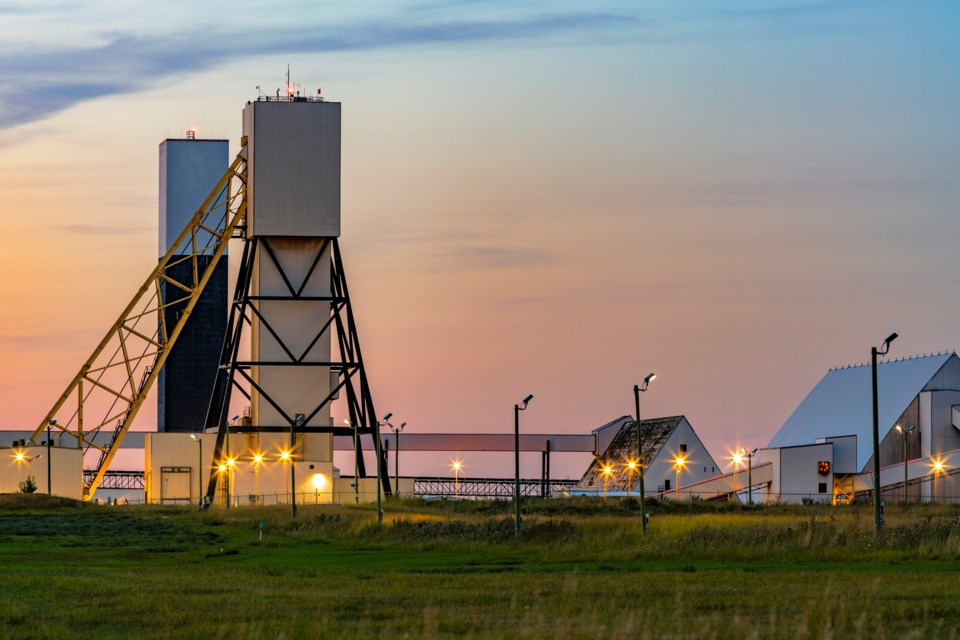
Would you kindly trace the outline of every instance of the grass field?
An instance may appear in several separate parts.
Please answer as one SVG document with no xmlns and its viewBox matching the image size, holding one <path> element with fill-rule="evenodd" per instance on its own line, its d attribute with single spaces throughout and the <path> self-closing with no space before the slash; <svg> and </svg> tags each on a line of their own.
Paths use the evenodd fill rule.
<svg viewBox="0 0 960 640">
<path fill-rule="evenodd" d="M 387 501 L 384 526 L 377 526 L 372 509 L 306 505 L 294 521 L 285 507 L 216 510 L 202 514 L 182 508 L 93 506 L 39 496 L 0 496 L 0 636 L 15 638 L 124 638 L 147 637 L 228 638 L 392 637 L 641 638 L 950 638 L 960 635 L 960 510 L 943 506 L 889 507 L 884 535 L 874 537 L 870 507 L 752 507 L 700 504 L 654 505 L 649 536 L 642 536 L 635 501 L 529 501 L 522 538 L 515 540 L 509 503 Z"/>
</svg>

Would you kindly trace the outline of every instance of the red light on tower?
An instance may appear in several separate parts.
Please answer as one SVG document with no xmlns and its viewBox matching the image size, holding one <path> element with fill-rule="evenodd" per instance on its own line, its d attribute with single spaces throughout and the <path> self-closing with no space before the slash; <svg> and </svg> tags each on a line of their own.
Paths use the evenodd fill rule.
<svg viewBox="0 0 960 640">
<path fill-rule="evenodd" d="M 191 127 L 187 132 L 186 136 L 188 140 L 195 140 L 196 138 L 197 128 L 195 127 Z"/>
</svg>

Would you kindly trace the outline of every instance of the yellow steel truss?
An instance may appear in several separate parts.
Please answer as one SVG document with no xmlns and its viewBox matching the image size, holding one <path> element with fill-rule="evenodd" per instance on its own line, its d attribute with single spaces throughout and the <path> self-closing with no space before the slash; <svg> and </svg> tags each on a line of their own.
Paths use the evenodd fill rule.
<svg viewBox="0 0 960 640">
<path fill-rule="evenodd" d="M 113 325 L 35 431 L 32 438 L 35 442 L 48 426 L 76 437 L 78 447 L 83 448 L 85 463 L 88 453 L 99 454 L 93 473 L 83 479 L 84 500 L 91 500 L 115 454 L 225 250 L 229 240 L 246 215 L 246 153 L 243 149 Z"/>
</svg>

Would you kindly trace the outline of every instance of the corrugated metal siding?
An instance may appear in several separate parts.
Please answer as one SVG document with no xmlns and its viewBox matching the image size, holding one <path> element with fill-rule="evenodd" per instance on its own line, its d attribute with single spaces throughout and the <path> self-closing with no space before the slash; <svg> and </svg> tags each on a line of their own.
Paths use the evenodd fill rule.
<svg viewBox="0 0 960 640">
<path fill-rule="evenodd" d="M 769 447 L 797 446 L 814 443 L 816 438 L 849 435 L 857 435 L 857 468 L 864 469 L 872 454 L 871 370 L 868 364 L 829 371 L 792 414 L 770 442 Z M 958 360 L 954 353 L 883 362 L 878 367 L 879 422 L 882 440 L 920 392 L 949 360 Z"/>
</svg>

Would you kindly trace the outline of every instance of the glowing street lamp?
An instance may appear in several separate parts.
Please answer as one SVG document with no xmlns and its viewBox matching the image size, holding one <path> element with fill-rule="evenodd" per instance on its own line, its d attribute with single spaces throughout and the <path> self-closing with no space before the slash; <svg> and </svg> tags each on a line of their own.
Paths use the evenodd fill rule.
<svg viewBox="0 0 960 640">
<path fill-rule="evenodd" d="M 686 464 L 686 460 L 682 456 L 678 455 L 674 461 L 674 467 L 676 472 L 676 476 L 675 483 L 676 481 L 675 494 L 675 501 L 679 500 L 680 473 Z"/>
<path fill-rule="evenodd" d="M 873 422 L 872 426 L 873 452 L 873 494 L 875 525 L 875 533 L 879 534 L 883 523 L 881 511 L 880 482 L 879 420 L 877 359 L 879 355 L 888 355 L 891 343 L 898 337 L 898 333 L 892 333 L 885 340 L 881 348 L 871 347 L 872 400 L 872 412 Z"/>
<path fill-rule="evenodd" d="M 910 433 L 911 433 L 918 428 L 914 425 L 905 430 L 901 427 L 898 423 L 895 428 L 902 437 L 903 441 L 904 482 L 904 503 L 908 502 L 908 483 L 909 479 L 908 472 L 908 438 Z"/>
<path fill-rule="evenodd" d="M 259 485 L 259 472 L 260 466 L 263 462 L 263 458 L 262 454 L 258 453 L 253 456 L 253 460 L 254 466 L 253 472 L 255 476 L 255 491 L 257 498 L 256 498 L 258 503 L 260 502 Z"/>
<path fill-rule="evenodd" d="M 290 462 L 290 452 L 286 450 L 281 450 L 280 457 L 281 463 L 285 465 Z M 286 479 L 285 488 L 286 492 L 286 496 L 289 500 L 289 494 L 290 480 L 289 476 L 284 469 L 284 476 Z"/>
<path fill-rule="evenodd" d="M 607 484 L 609 476 L 613 473 L 613 468 L 607 464 L 605 464 L 602 469 L 604 486 L 603 487 L 604 493 L 603 495 L 605 499 L 607 496 Z"/>
<path fill-rule="evenodd" d="M 15 455 L 15 458 L 18 464 L 18 466 L 25 461 L 28 466 L 28 479 L 33 477 L 32 474 L 32 461 L 41 457 L 40 453 L 34 456 L 26 456 L 22 451 L 18 451 Z"/>
<path fill-rule="evenodd" d="M 938 458 L 932 462 L 932 469 L 934 473 L 933 484 L 933 500 L 936 501 L 938 494 L 939 481 L 938 480 L 940 474 L 945 472 L 945 465 L 942 460 Z"/>
<path fill-rule="evenodd" d="M 746 453 L 745 449 L 742 448 L 733 454 L 730 459 L 732 460 L 733 466 L 733 490 L 732 499 L 735 503 L 737 500 L 737 487 L 736 480 L 737 466 L 742 464 L 743 457 Z"/>
<path fill-rule="evenodd" d="M 198 508 L 202 510 L 204 501 L 203 494 L 203 464 L 202 443 L 202 439 L 196 434 L 191 434 L 190 437 L 198 443 L 199 450 L 198 465 Z"/>
<path fill-rule="evenodd" d="M 642 385 L 634 385 L 634 394 L 636 414 L 637 459 L 640 465 L 639 489 L 640 495 L 641 527 L 642 533 L 646 535 L 647 529 L 647 517 L 645 507 L 645 498 L 643 444 L 643 432 L 640 408 L 640 393 L 645 392 L 648 388 L 650 383 L 656 378 L 656 374 L 652 372 L 644 378 Z"/>
<path fill-rule="evenodd" d="M 627 492 L 628 498 L 631 494 L 632 481 L 632 477 L 633 471 L 637 469 L 637 462 L 634 460 L 629 460 L 626 465 L 628 472 L 628 477 Z"/>
<path fill-rule="evenodd" d="M 515 422 L 514 442 L 515 446 L 515 493 L 514 497 L 515 507 L 515 532 L 518 537 L 521 530 L 521 502 L 520 479 L 520 457 L 519 434 L 519 412 L 526 409 L 529 403 L 534 398 L 533 394 L 527 394 L 520 403 L 516 404 L 514 408 Z"/>
<path fill-rule="evenodd" d="M 463 466 L 462 460 L 458 459 L 454 459 L 451 463 L 451 468 L 455 474 L 455 497 L 459 497 L 459 473 Z"/>
</svg>

